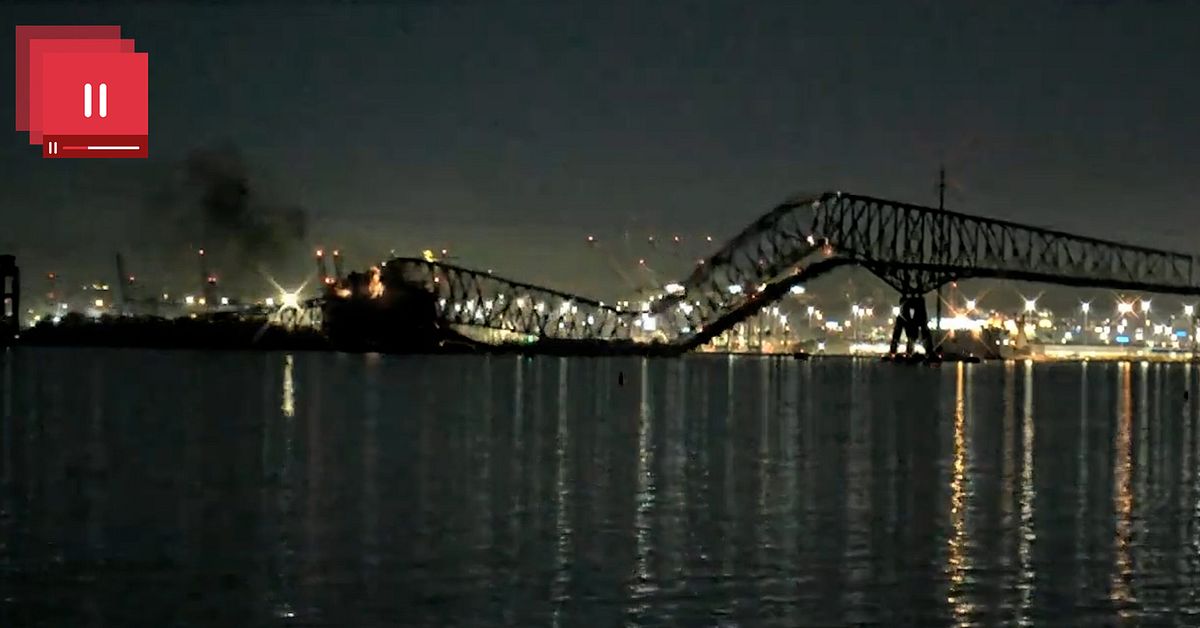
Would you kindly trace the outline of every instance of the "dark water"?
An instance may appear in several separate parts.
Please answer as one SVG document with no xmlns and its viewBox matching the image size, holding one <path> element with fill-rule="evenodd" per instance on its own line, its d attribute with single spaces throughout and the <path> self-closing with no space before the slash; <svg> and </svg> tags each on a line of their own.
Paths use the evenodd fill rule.
<svg viewBox="0 0 1200 628">
<path fill-rule="evenodd" d="M 24 349 L 3 358 L 2 492 L 0 504 L 0 626 L 514 626 L 1155 625 L 1200 623 L 1200 477 L 1197 473 L 1197 374 L 1189 365 L 1015 363 L 911 368 L 867 362 L 694 358 L 678 361 L 229 354 Z"/>
</svg>

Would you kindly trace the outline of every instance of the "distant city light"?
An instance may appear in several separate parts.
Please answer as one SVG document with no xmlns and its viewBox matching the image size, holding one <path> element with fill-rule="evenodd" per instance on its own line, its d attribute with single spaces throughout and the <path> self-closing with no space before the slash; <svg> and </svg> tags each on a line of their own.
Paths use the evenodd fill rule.
<svg viewBox="0 0 1200 628">
<path fill-rule="evenodd" d="M 1025 312 L 1034 312 L 1036 309 L 1036 299 L 1026 299 L 1024 304 Z"/>
<path fill-rule="evenodd" d="M 665 292 L 669 294 L 678 294 L 684 292 L 684 286 L 678 283 L 669 283 L 664 286 Z"/>
<path fill-rule="evenodd" d="M 189 295 L 185 297 L 185 303 L 189 305 L 191 305 L 195 303 L 195 297 Z"/>
<path fill-rule="evenodd" d="M 806 290 L 804 286 L 797 285 L 790 287 L 790 292 L 795 295 L 804 294 Z"/>
<path fill-rule="evenodd" d="M 968 299 L 966 302 L 966 307 L 968 311 L 974 311 L 976 307 L 976 299 Z"/>
<path fill-rule="evenodd" d="M 104 307 L 104 301 L 101 299 L 96 299 L 94 302 L 95 307 L 100 308 Z"/>
<path fill-rule="evenodd" d="M 1141 308 L 1144 313 L 1149 313 L 1151 310 L 1151 300 L 1141 300 Z"/>
<path fill-rule="evenodd" d="M 728 287 L 728 291 L 732 294 L 740 294 L 743 290 L 742 286 L 736 284 L 732 284 Z"/>
<path fill-rule="evenodd" d="M 1194 315 L 1195 309 L 1194 305 L 1190 304 L 1184 305 L 1184 311 L 1185 315 L 1190 316 Z"/>
<path fill-rule="evenodd" d="M 289 308 L 297 308 L 299 304 L 299 296 L 298 292 L 291 292 L 283 291 L 280 295 L 280 302 L 282 307 Z"/>
<path fill-rule="evenodd" d="M 221 297 L 220 300 L 221 305 L 225 306 L 229 305 L 229 298 L 227 297 Z"/>
<path fill-rule="evenodd" d="M 1080 308 L 1082 313 L 1086 314 L 1089 313 L 1090 309 L 1090 303 L 1088 302 L 1081 302 Z"/>
<path fill-rule="evenodd" d="M 1123 314 L 1127 314 L 1132 313 L 1133 307 L 1133 303 L 1119 302 L 1117 305 L 1117 309 L 1118 313 Z"/>
</svg>

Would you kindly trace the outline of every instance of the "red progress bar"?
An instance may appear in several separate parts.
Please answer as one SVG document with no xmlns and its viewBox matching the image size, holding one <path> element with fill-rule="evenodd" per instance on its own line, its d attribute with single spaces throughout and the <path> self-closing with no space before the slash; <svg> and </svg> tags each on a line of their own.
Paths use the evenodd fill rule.
<svg viewBox="0 0 1200 628">
<path fill-rule="evenodd" d="M 43 158 L 148 158 L 148 147 L 147 136 L 63 136 L 46 135 L 43 142 Z"/>
</svg>

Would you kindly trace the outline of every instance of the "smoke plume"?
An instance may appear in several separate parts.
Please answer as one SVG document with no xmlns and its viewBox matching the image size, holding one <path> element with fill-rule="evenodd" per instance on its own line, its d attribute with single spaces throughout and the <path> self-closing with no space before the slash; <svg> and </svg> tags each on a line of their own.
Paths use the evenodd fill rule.
<svg viewBox="0 0 1200 628">
<path fill-rule="evenodd" d="M 287 264 L 300 250 L 307 234 L 307 215 L 301 207 L 276 200 L 251 174 L 240 151 L 235 146 L 225 145 L 194 150 L 170 173 L 167 183 L 152 203 L 154 213 L 168 234 L 163 243 L 177 250 L 185 246 L 193 256 L 196 248 L 204 248 L 223 284 L 244 285 L 261 276 L 260 271 Z"/>
</svg>

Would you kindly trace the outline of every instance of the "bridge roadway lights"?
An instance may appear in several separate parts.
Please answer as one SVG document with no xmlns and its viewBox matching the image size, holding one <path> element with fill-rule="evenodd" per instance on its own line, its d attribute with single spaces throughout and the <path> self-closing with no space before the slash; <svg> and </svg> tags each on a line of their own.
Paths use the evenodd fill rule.
<svg viewBox="0 0 1200 628">
<path fill-rule="evenodd" d="M 932 336 L 929 327 L 925 299 L 923 295 L 902 296 L 899 304 L 900 310 L 896 319 L 890 346 L 890 352 L 891 356 L 896 356 L 901 334 L 903 333 L 906 339 L 905 356 L 913 356 L 914 343 L 919 340 L 924 347 L 927 359 L 935 354 Z"/>
</svg>

